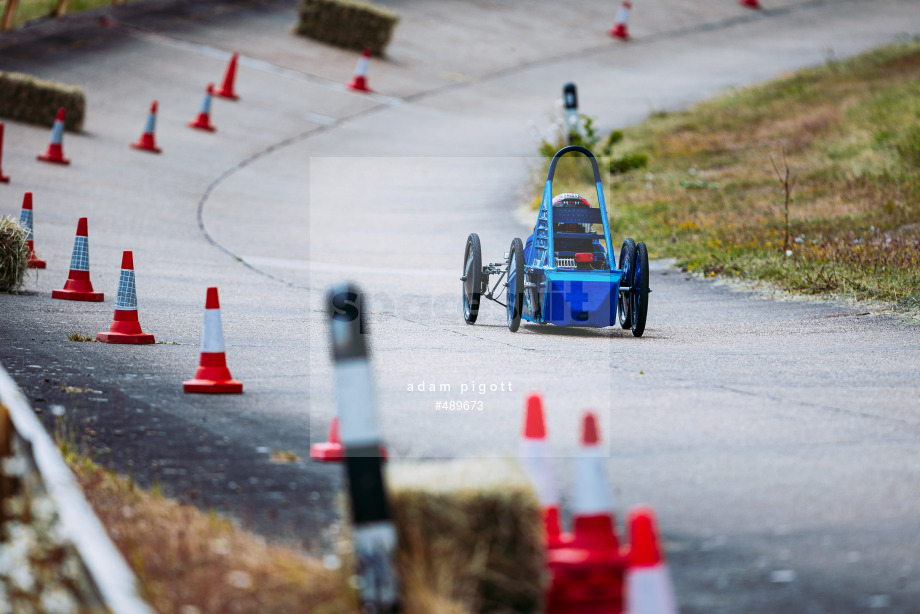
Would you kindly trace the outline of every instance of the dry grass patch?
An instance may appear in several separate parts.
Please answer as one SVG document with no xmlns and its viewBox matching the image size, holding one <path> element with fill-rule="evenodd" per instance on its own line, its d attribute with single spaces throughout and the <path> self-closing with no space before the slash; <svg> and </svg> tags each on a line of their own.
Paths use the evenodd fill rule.
<svg viewBox="0 0 920 614">
<path fill-rule="evenodd" d="M 15 218 L 5 216 L 0 218 L 0 292 L 14 292 L 22 286 L 28 266 L 29 251 L 27 244 L 28 232 Z"/>
<path fill-rule="evenodd" d="M 348 590 L 343 572 L 326 569 L 322 563 L 295 550 L 267 543 L 254 535 L 238 529 L 228 520 L 201 512 L 197 508 L 140 490 L 131 481 L 120 478 L 86 461 L 70 464 L 92 506 L 115 543 L 137 575 L 145 597 L 160 614 L 186 614 L 191 611 L 205 614 L 310 612 L 314 614 L 346 614 L 357 610 L 352 592 Z"/>
<path fill-rule="evenodd" d="M 920 285 L 920 116 L 920 39 L 904 40 L 844 61 L 834 61 L 760 85 L 730 92 L 678 113 L 657 113 L 647 121 L 625 131 L 620 151 L 649 154 L 649 168 L 611 176 L 609 199 L 612 231 L 617 240 L 628 235 L 647 242 L 653 256 L 674 256 L 684 269 L 710 275 L 725 275 L 772 282 L 791 292 L 830 294 L 859 299 L 882 300 L 909 310 Z M 771 164 L 775 160 L 784 171 L 784 156 L 794 182 L 786 226 L 784 189 Z M 556 177 L 574 184 L 576 191 L 593 193 L 593 186 L 576 175 Z M 783 245 L 787 230 L 792 244 Z"/>
</svg>

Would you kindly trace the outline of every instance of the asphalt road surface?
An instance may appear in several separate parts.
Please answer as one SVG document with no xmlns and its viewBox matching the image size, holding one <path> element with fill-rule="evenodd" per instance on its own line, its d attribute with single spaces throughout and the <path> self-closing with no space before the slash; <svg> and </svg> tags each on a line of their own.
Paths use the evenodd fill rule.
<svg viewBox="0 0 920 614">
<path fill-rule="evenodd" d="M 543 183 L 534 170 L 535 133 L 549 129 L 563 82 L 577 82 L 582 110 L 609 130 L 723 91 L 872 47 L 920 31 L 918 5 L 910 0 L 767 1 L 768 11 L 749 12 L 730 0 L 668 1 L 635 7 L 629 24 L 634 40 L 624 45 L 606 36 L 616 8 L 598 0 L 564 6 L 550 2 L 383 2 L 403 15 L 387 59 L 371 61 L 371 96 L 345 90 L 358 55 L 290 36 L 294 2 L 150 2 L 105 10 L 114 22 L 100 26 L 97 13 L 0 37 L 0 67 L 83 85 L 90 103 L 85 131 L 65 136 L 66 169 L 33 162 L 46 145 L 49 131 L 7 121 L 4 170 L 14 181 L 0 188 L 0 213 L 17 215 L 23 190 L 35 192 L 36 248 L 49 267 L 28 280 L 25 294 L 0 296 L 0 360 L 23 387 L 50 427 L 89 445 L 102 461 L 195 504 L 225 511 L 264 535 L 321 550 L 335 537 L 341 468 L 308 462 L 309 442 L 323 439 L 334 409 L 322 296 L 332 282 L 350 278 L 366 290 L 381 423 L 395 459 L 514 454 L 526 392 L 543 391 L 559 482 L 567 490 L 581 411 L 593 408 L 601 418 L 619 519 L 639 502 L 655 506 L 683 612 L 920 612 L 920 329 L 862 306 L 772 300 L 687 276 L 662 261 L 653 263 L 648 329 L 641 340 L 622 330 L 574 331 L 524 325 L 516 335 L 505 329 L 502 308 L 486 304 L 475 327 L 462 323 L 459 276 L 466 234 L 479 232 L 486 260 L 500 260 L 514 237 L 527 237 L 534 218 L 523 209 Z M 180 387 L 197 366 L 205 287 L 219 286 L 229 367 L 246 386 L 243 396 L 184 396 Z M 67 342 L 70 332 L 95 335 L 110 325 L 121 252 L 134 250 L 141 324 L 163 344 L 138 348 Z M 92 281 L 108 298 L 101 305 L 53 301 L 49 294 L 66 280 L 76 219 L 89 216 Z M 240 102 L 213 101 L 214 135 L 188 130 L 207 81 L 219 81 L 232 50 L 242 53 L 237 81 Z M 159 99 L 159 157 L 131 150 L 152 99 Z M 476 401 L 477 410 L 455 412 L 435 409 L 437 402 Z M 272 450 L 295 452 L 298 463 L 271 463 Z M 59 403 L 67 413 L 57 421 L 49 408 Z"/>
</svg>

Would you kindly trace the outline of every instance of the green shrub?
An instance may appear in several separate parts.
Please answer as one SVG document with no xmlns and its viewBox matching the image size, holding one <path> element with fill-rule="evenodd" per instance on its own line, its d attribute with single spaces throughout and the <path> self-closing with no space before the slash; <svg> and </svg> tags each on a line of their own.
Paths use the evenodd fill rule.
<svg viewBox="0 0 920 614">
<path fill-rule="evenodd" d="M 359 0 L 300 0 L 298 8 L 298 22 L 295 27 L 295 32 L 300 35 L 340 47 L 357 50 L 369 48 L 374 55 L 382 56 L 391 38 L 394 29 L 399 20 L 399 16 L 393 12 Z"/>
<path fill-rule="evenodd" d="M 82 88 L 45 80 L 26 74 L 0 71 L 0 116 L 27 123 L 51 127 L 55 121 L 57 110 L 63 106 L 66 110 L 65 129 L 72 131 L 80 131 L 83 126 L 86 107 L 85 95 Z"/>
</svg>

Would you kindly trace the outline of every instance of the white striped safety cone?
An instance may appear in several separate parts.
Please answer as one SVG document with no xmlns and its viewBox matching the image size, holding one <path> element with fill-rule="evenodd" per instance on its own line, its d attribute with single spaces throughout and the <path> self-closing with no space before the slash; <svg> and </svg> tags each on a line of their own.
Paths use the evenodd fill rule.
<svg viewBox="0 0 920 614">
<path fill-rule="evenodd" d="M 156 120 L 158 109 L 158 101 L 154 100 L 151 105 L 144 130 L 140 138 L 129 146 L 135 149 L 159 154 L 162 150 L 157 146 L 155 138 L 155 132 Z"/>
<path fill-rule="evenodd" d="M 358 61 L 356 67 L 353 80 L 348 86 L 352 91 L 367 92 L 373 91 L 367 86 L 367 75 L 369 60 L 371 56 L 371 48 L 365 48 L 361 57 Z"/>
<path fill-rule="evenodd" d="M 538 393 L 532 393 L 527 400 L 523 436 L 519 443 L 518 458 L 525 472 L 529 477 L 535 488 L 542 509 L 547 547 L 553 547 L 561 544 L 561 535 L 559 497 L 552 471 L 548 446 L 542 399 Z"/>
<path fill-rule="evenodd" d="M 605 466 L 606 456 L 601 448 L 596 415 L 591 412 L 585 412 L 582 423 L 581 448 L 575 462 L 574 490 L 572 504 L 573 526 L 573 546 L 597 551 L 617 551 L 619 546 L 615 531 L 615 520 L 613 514 L 613 500 Z"/>
<path fill-rule="evenodd" d="M 33 197 L 32 192 L 25 192 L 20 217 L 20 224 L 28 230 L 27 243 L 29 253 L 28 264 L 28 268 L 45 269 L 47 264 L 45 260 L 38 258 L 34 250 L 33 215 Z"/>
<path fill-rule="evenodd" d="M 132 251 L 124 251 L 119 280 L 113 322 L 108 332 L 99 332 L 95 338 L 99 342 L 122 344 L 151 344 L 155 342 L 154 336 L 143 332 L 140 325 L 138 317 L 135 277 Z"/>
<path fill-rule="evenodd" d="M 202 336 L 199 366 L 196 371 L 194 378 L 183 382 L 183 391 L 187 393 L 243 393 L 243 383 L 233 379 L 226 364 L 225 348 L 222 327 L 218 294 L 218 289 L 210 286 L 207 290 Z"/>
<path fill-rule="evenodd" d="M 188 122 L 188 126 L 195 129 L 211 132 L 215 132 L 217 129 L 210 121 L 210 113 L 212 97 L 214 92 L 214 87 L 213 83 L 209 83 L 206 90 L 200 109 L 199 113 L 194 120 Z"/>
<path fill-rule="evenodd" d="M 81 217 L 78 221 L 71 262 L 68 278 L 63 289 L 52 291 L 52 299 L 73 300 L 96 302 L 104 301 L 104 293 L 94 291 L 90 278 L 88 242 L 88 221 L 86 217 Z"/>
<path fill-rule="evenodd" d="M 630 35 L 628 29 L 628 18 L 633 4 L 628 0 L 624 0 L 617 14 L 615 24 L 609 32 L 610 36 L 624 40 L 630 40 Z"/>
<path fill-rule="evenodd" d="M 626 614 L 677 614 L 676 601 L 670 575 L 662 553 L 656 527 L 654 512 L 649 507 L 640 507 L 631 512 L 629 521 L 630 547 L 629 564 L 626 575 Z"/>
<path fill-rule="evenodd" d="M 51 139 L 47 149 L 45 153 L 36 157 L 40 161 L 64 165 L 70 165 L 70 160 L 63 156 L 63 137 L 65 122 L 65 108 L 61 107 L 57 112 L 56 120 L 53 125 Z"/>
</svg>

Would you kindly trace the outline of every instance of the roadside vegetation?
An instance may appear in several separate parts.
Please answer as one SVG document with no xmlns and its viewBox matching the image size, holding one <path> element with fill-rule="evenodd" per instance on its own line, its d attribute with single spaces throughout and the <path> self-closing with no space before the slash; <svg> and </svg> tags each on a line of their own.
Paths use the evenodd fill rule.
<svg viewBox="0 0 920 614">
<path fill-rule="evenodd" d="M 53 16 L 60 0 L 19 0 L 15 17 L 13 27 L 19 26 L 25 22 L 37 18 Z M 66 4 L 66 13 L 70 14 L 102 7 L 114 4 L 122 4 L 138 0 L 69 0 Z M 0 3 L 0 7 L 4 7 L 9 0 Z"/>
<path fill-rule="evenodd" d="M 684 270 L 711 277 L 721 276 L 774 284 L 786 292 L 884 302 L 894 309 L 916 313 L 920 310 L 920 39 L 904 40 L 841 62 L 836 60 L 757 86 L 736 90 L 677 113 L 662 112 L 612 138 L 617 154 L 602 161 L 609 175 L 608 205 L 615 242 L 628 235 L 647 242 L 654 257 L 674 257 Z M 594 188 L 584 165 L 559 166 L 556 191 L 574 189 L 593 196 Z M 617 168 L 610 160 L 647 160 L 647 167 Z M 594 151 L 610 155 L 607 140 Z"/>
<path fill-rule="evenodd" d="M 269 544 L 263 539 L 237 527 L 229 520 L 163 496 L 158 488 L 146 491 L 136 486 L 132 480 L 118 476 L 65 447 L 65 456 L 86 496 L 114 542 L 138 577 L 143 597 L 161 614 L 220 614 L 238 612 L 310 612 L 336 614 L 357 611 L 353 592 L 347 589 L 347 580 L 343 568 L 330 569 L 320 561 L 292 548 Z"/>
</svg>

